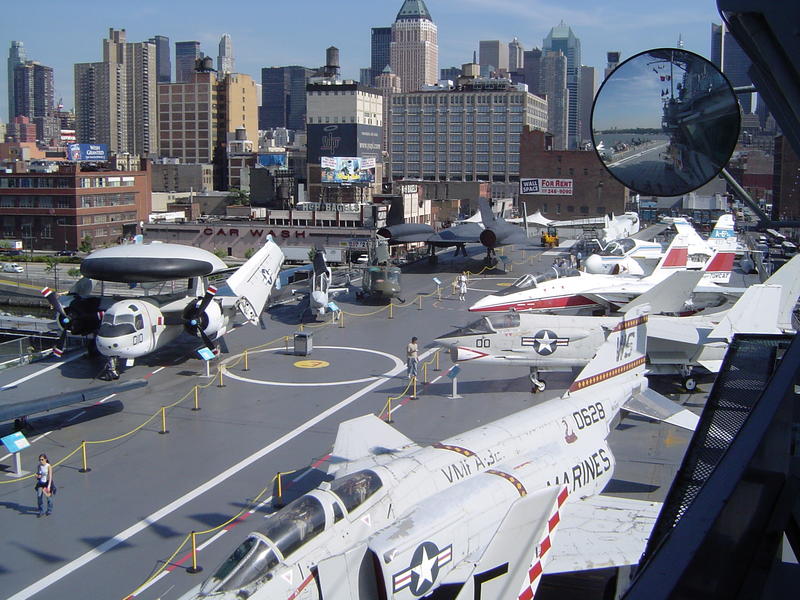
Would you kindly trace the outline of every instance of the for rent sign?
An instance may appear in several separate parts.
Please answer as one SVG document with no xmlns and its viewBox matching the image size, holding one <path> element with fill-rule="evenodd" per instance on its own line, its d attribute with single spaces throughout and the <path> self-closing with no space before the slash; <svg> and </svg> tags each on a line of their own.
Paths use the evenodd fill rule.
<svg viewBox="0 0 800 600">
<path fill-rule="evenodd" d="M 520 194 L 539 195 L 564 195 L 569 196 L 573 195 L 573 179 L 532 178 L 520 180 Z"/>
</svg>

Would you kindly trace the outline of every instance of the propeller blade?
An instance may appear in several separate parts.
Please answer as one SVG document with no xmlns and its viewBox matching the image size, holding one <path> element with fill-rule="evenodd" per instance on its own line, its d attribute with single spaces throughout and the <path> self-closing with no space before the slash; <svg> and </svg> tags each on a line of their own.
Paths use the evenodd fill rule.
<svg viewBox="0 0 800 600">
<path fill-rule="evenodd" d="M 57 357 L 57 358 L 61 358 L 65 350 L 66 346 L 68 332 L 67 329 L 63 330 L 59 339 L 55 346 L 53 348 L 53 355 Z"/>
<path fill-rule="evenodd" d="M 48 287 L 44 287 L 40 292 L 44 297 L 50 304 L 53 309 L 61 316 L 66 317 L 66 314 L 61 304 L 55 291 Z"/>
<path fill-rule="evenodd" d="M 200 314 L 204 313 L 209 304 L 217 292 L 216 286 L 208 285 L 207 289 L 205 294 L 197 307 L 197 313 Z"/>
<path fill-rule="evenodd" d="M 213 352 L 216 348 L 212 341 L 205 332 L 204 330 L 198 329 L 200 336 L 207 348 Z"/>
<path fill-rule="evenodd" d="M 266 330 L 267 328 L 267 326 L 265 322 L 263 317 L 263 313 L 259 315 L 259 324 L 262 330 Z"/>
</svg>

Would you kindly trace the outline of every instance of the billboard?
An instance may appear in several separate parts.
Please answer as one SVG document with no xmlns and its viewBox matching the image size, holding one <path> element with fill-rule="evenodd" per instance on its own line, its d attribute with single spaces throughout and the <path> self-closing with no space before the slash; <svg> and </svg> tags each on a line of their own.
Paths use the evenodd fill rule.
<svg viewBox="0 0 800 600">
<path fill-rule="evenodd" d="M 108 144 L 85 144 L 75 143 L 67 145 L 67 159 L 73 161 L 108 161 Z"/>
<path fill-rule="evenodd" d="M 321 159 L 321 183 L 349 184 L 367 184 L 374 183 L 375 179 L 376 162 L 374 158 L 344 157 L 327 157 L 323 156 Z"/>
<path fill-rule="evenodd" d="M 320 157 L 355 156 L 375 158 L 376 162 L 381 162 L 382 158 L 381 149 L 382 127 L 359 124 L 315 124 L 307 124 L 307 164 L 320 164 Z"/>
<path fill-rule="evenodd" d="M 258 154 L 257 164 L 264 167 L 275 166 L 285 167 L 287 155 L 284 153 L 276 153 L 272 154 Z"/>
<path fill-rule="evenodd" d="M 573 195 L 573 179 L 534 178 L 520 179 L 520 194 L 537 195 L 548 195 L 569 196 Z"/>
</svg>

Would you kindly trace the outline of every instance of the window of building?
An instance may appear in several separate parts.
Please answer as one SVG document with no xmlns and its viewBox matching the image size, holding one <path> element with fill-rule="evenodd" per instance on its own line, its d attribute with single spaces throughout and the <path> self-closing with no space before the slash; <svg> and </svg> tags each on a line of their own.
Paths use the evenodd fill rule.
<svg viewBox="0 0 800 600">
<path fill-rule="evenodd" d="M 573 213 L 575 212 L 575 208 L 574 205 L 567 205 L 567 212 L 569 213 Z"/>
</svg>

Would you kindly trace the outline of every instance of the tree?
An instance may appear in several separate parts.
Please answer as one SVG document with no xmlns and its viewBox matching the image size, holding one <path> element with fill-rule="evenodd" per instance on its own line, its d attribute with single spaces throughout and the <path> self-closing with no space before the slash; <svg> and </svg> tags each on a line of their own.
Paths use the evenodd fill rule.
<svg viewBox="0 0 800 600">
<path fill-rule="evenodd" d="M 244 255 L 245 259 L 249 259 L 255 254 L 256 250 L 253 248 L 249 248 L 245 251 Z"/>
<path fill-rule="evenodd" d="M 86 234 L 83 238 L 79 246 L 79 251 L 87 253 L 91 252 L 93 248 L 93 240 L 90 235 Z"/>
<path fill-rule="evenodd" d="M 213 248 L 215 249 L 211 252 L 216 256 L 221 259 L 226 257 L 227 255 L 226 251 L 224 249 L 218 248 Z"/>
<path fill-rule="evenodd" d="M 250 205 L 250 195 L 249 191 L 242 190 L 238 188 L 230 188 L 227 198 L 230 204 L 235 205 Z"/>
<path fill-rule="evenodd" d="M 58 289 L 58 270 L 60 262 L 56 257 L 48 255 L 45 258 L 46 265 L 45 272 L 53 274 L 54 278 L 54 289 L 57 293 Z"/>
</svg>

